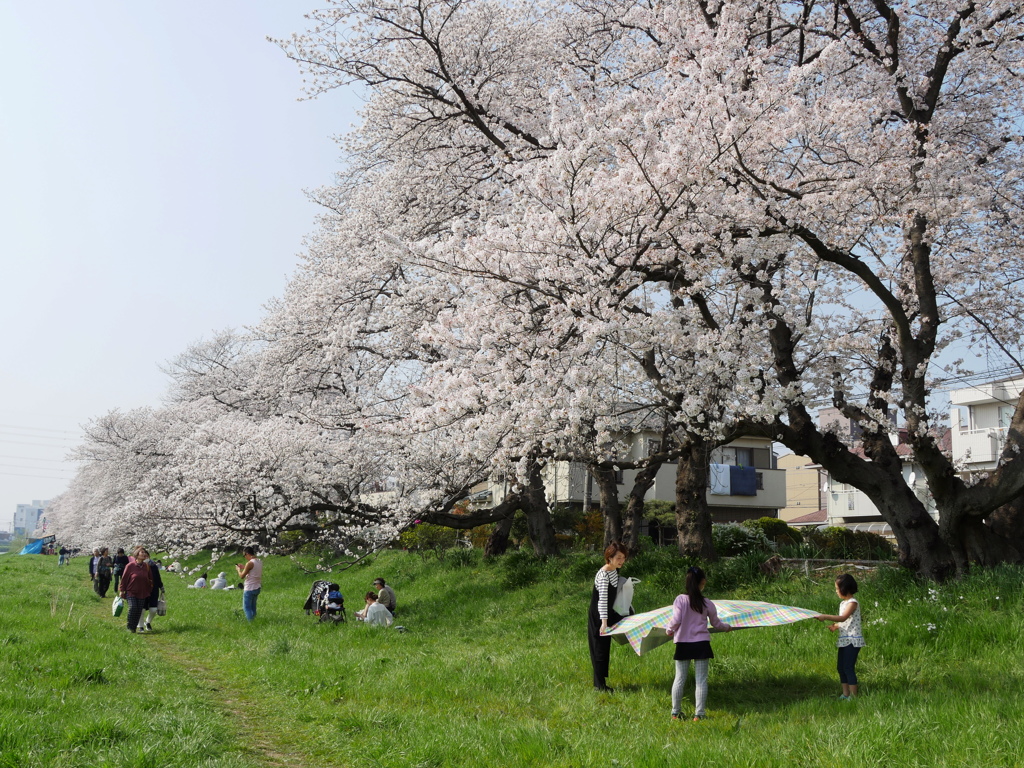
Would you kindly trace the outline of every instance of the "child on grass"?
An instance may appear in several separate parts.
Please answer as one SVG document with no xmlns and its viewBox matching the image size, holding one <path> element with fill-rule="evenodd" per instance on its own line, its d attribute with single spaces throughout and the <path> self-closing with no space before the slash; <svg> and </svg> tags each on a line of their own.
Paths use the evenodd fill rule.
<svg viewBox="0 0 1024 768">
<path fill-rule="evenodd" d="M 672 689 L 672 720 L 681 720 L 681 700 L 688 673 L 690 660 L 694 660 L 695 680 L 695 722 L 705 718 L 705 709 L 709 660 L 714 657 L 711 647 L 708 622 L 719 631 L 731 631 L 732 627 L 720 621 L 715 604 L 703 597 L 702 591 L 706 584 L 705 573 L 698 567 L 690 567 L 687 572 L 685 584 L 686 592 L 678 596 L 674 602 L 672 616 L 665 632 L 673 637 L 675 644 L 675 677 Z"/>
<path fill-rule="evenodd" d="M 856 676 L 855 667 L 860 648 L 865 646 L 861 628 L 862 624 L 859 603 L 854 596 L 859 589 L 855 578 L 849 574 L 843 574 L 836 578 L 835 587 L 836 593 L 842 600 L 839 609 L 839 615 L 820 615 L 813 617 L 818 620 L 836 622 L 829 626 L 829 631 L 839 631 L 837 642 L 838 654 L 837 667 L 842 688 L 841 700 L 849 700 L 857 696 L 858 688 L 858 681 Z"/>
</svg>

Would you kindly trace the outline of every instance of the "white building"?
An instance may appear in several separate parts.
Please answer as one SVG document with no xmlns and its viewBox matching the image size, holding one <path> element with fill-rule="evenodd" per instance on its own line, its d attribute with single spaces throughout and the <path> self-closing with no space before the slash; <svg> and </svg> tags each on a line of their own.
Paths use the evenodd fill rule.
<svg viewBox="0 0 1024 768">
<path fill-rule="evenodd" d="M 31 504 L 18 504 L 16 510 L 13 521 L 13 536 L 32 536 L 43 523 L 45 512 L 50 504 L 50 500 L 33 500 Z"/>
<path fill-rule="evenodd" d="M 771 440 L 761 438 L 740 438 L 712 452 L 708 464 L 751 468 L 756 492 L 750 495 L 725 495 L 708 489 L 707 500 L 716 522 L 737 521 L 765 516 L 777 516 L 778 510 L 786 505 L 785 472 L 777 468 Z M 543 471 L 546 496 L 550 504 L 593 505 L 599 504 L 599 489 L 583 463 L 562 461 L 548 464 Z M 645 501 L 660 500 L 674 503 L 677 462 L 667 462 L 660 468 L 654 483 L 645 496 Z M 630 437 L 625 461 L 636 461 L 661 450 L 660 433 L 652 431 L 641 431 Z M 490 482 L 488 490 L 474 495 L 473 501 L 482 507 L 500 503 L 509 488 L 507 482 Z M 638 470 L 619 470 L 617 477 L 620 499 L 625 503 Z"/>
<path fill-rule="evenodd" d="M 1017 378 L 972 386 L 952 391 L 950 395 L 951 406 L 950 421 L 952 441 L 952 457 L 958 467 L 965 471 L 982 471 L 995 468 L 1005 442 L 1007 429 L 1024 386 L 1024 379 Z"/>
<path fill-rule="evenodd" d="M 995 469 L 1005 442 L 1007 429 L 1024 387 L 1024 379 L 1016 378 L 969 386 L 951 392 L 950 430 L 944 437 L 942 448 L 950 451 L 954 463 L 962 474 Z M 890 533 L 878 510 L 861 491 L 828 478 L 827 483 L 827 524 L 870 530 L 886 534 Z M 922 470 L 914 462 L 911 448 L 903 431 L 899 431 L 899 441 L 895 447 L 903 462 L 903 476 L 932 516 L 937 519 L 938 514 Z M 856 431 L 833 409 L 824 409 L 819 414 L 819 423 L 832 425 L 834 431 L 850 445 L 856 449 Z"/>
</svg>

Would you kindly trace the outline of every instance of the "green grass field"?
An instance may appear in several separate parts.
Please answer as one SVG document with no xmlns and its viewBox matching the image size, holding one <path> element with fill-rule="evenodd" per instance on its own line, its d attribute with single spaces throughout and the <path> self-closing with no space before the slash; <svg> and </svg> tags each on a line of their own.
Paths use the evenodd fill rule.
<svg viewBox="0 0 1024 768">
<path fill-rule="evenodd" d="M 485 565 L 476 553 L 458 552 L 441 562 L 390 551 L 372 562 L 331 576 L 340 583 L 351 615 L 375 576 L 382 575 L 396 588 L 404 634 L 355 624 L 319 625 L 300 610 L 313 579 L 288 559 L 268 558 L 257 621 L 249 626 L 241 615 L 241 593 L 187 590 L 185 581 L 168 575 L 168 616 L 158 618 L 153 635 L 130 635 L 90 589 L 83 557 L 58 570 L 55 556 L 0 556 L 0 767 L 363 766 L 1024 766 L 1022 569 L 1001 568 L 935 589 L 893 569 L 858 576 L 868 646 L 859 657 L 862 698 L 850 703 L 837 701 L 834 638 L 819 621 L 715 636 L 706 722 L 670 722 L 671 650 L 667 645 L 642 658 L 617 644 L 612 648 L 611 695 L 592 691 L 585 630 L 590 584 L 600 558 L 576 554 L 541 564 L 517 553 Z M 763 580 L 748 561 L 734 560 L 710 569 L 708 597 L 769 600 L 834 613 L 838 606 L 829 572 Z M 686 564 L 668 553 L 644 552 L 622 571 L 642 579 L 633 602 L 639 612 L 669 604 L 679 590 Z M 210 570 L 233 572 L 231 557 Z M 686 697 L 692 709 L 692 675 Z"/>
</svg>

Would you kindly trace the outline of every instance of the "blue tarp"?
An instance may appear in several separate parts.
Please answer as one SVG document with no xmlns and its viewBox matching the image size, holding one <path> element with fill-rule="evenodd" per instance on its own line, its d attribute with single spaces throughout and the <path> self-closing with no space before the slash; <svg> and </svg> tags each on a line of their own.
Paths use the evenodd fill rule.
<svg viewBox="0 0 1024 768">
<path fill-rule="evenodd" d="M 41 554 L 44 544 L 43 538 L 26 545 L 19 554 L 23 555 L 28 554 Z"/>
<path fill-rule="evenodd" d="M 757 481 L 755 468 L 749 467 L 730 466 L 730 495 L 751 496 L 757 496 Z"/>
</svg>

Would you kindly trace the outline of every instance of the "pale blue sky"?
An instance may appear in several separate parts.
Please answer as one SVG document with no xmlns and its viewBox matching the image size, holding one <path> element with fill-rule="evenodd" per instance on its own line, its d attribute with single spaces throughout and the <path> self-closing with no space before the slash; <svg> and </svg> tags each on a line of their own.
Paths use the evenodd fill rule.
<svg viewBox="0 0 1024 768">
<path fill-rule="evenodd" d="M 282 291 L 318 211 L 302 192 L 330 182 L 341 154 L 333 139 L 357 120 L 355 95 L 338 91 L 314 101 L 299 101 L 301 78 L 297 68 L 266 36 L 285 37 L 304 28 L 303 13 L 319 5 L 313 0 L 178 0 L 170 2 L 0 0 L 0 310 L 0 529 L 8 529 L 16 504 L 51 497 L 64 490 L 70 466 L 58 462 L 82 423 L 111 409 L 157 404 L 167 384 L 158 367 L 195 340 L 223 327 L 241 327 L 257 321 L 267 300 Z"/>
</svg>

